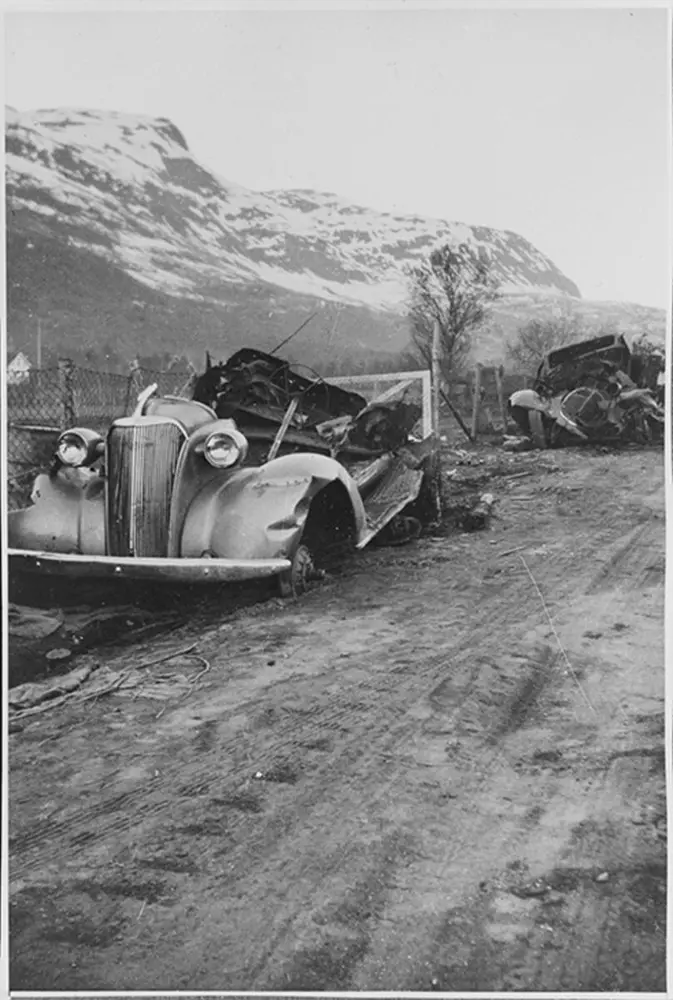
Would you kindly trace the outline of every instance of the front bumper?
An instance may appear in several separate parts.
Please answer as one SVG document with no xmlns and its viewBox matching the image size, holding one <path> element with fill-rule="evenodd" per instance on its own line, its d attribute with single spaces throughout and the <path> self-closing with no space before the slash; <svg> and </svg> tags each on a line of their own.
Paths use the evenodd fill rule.
<svg viewBox="0 0 673 1000">
<path fill-rule="evenodd" d="M 169 583 L 212 583 L 235 582 L 272 577 L 290 569 L 291 563 L 286 559 L 269 559 L 233 560 L 213 558 L 146 558 L 78 555 L 23 550 L 9 548 L 8 552 L 10 572 L 35 574 L 78 579 L 90 578 L 103 579 L 123 579 L 146 580 Z"/>
</svg>

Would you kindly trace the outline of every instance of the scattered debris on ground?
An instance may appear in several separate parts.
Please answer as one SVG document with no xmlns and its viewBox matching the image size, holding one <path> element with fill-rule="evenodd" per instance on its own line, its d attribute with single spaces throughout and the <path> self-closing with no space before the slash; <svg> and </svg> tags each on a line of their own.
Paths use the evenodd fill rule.
<svg viewBox="0 0 673 1000">
<path fill-rule="evenodd" d="M 534 447 L 534 443 L 530 437 L 520 436 L 504 435 L 503 448 L 505 451 L 516 452 L 523 452 L 532 450 Z"/>
<path fill-rule="evenodd" d="M 442 498 L 442 523 L 429 528 L 426 533 L 430 537 L 444 535 L 462 531 L 471 532 L 488 528 L 500 497 L 508 493 L 513 485 L 522 479 L 534 475 L 556 473 L 560 467 L 547 456 L 542 458 L 538 452 L 517 458 L 510 458 L 483 448 L 470 450 L 445 448 L 443 455 Z"/>
<path fill-rule="evenodd" d="M 274 994 L 389 991 L 580 993 L 665 992 L 666 945 L 666 829 L 663 546 L 665 502 L 660 455 L 652 451 L 514 454 L 479 446 L 467 456 L 445 449 L 444 492 L 455 501 L 494 497 L 491 530 L 431 537 L 392 550 L 365 548 L 343 571 L 296 603 L 273 600 L 240 609 L 233 618 L 222 594 L 168 635 L 101 649 L 69 662 L 92 672 L 48 678 L 52 697 L 34 700 L 14 689 L 10 724 L 10 977 L 13 991 L 244 990 Z M 57 616 L 36 629 L 59 647 Z"/>
<path fill-rule="evenodd" d="M 113 692 L 121 696 L 130 696 L 135 700 L 139 697 L 165 702 L 186 696 L 210 669 L 208 661 L 195 652 L 195 645 L 179 649 L 170 647 L 163 654 L 142 662 L 132 664 L 122 672 L 110 670 L 92 656 L 81 666 L 63 675 L 36 682 L 21 683 L 9 689 L 8 699 L 10 723 L 18 723 L 27 718 L 61 706 L 73 699 L 79 703 L 101 698 Z M 173 668 L 169 673 L 155 669 L 173 660 Z"/>
<path fill-rule="evenodd" d="M 445 506 L 443 522 L 443 528 L 451 527 L 467 532 L 483 530 L 488 527 L 492 516 L 495 499 L 492 493 L 484 493 L 476 496 L 458 497 L 452 498 Z"/>
<path fill-rule="evenodd" d="M 69 668 L 69 661 L 93 648 L 110 643 L 138 642 L 179 622 L 180 618 L 174 611 L 162 612 L 126 605 L 92 608 L 69 608 L 67 614 L 61 609 L 43 609 L 11 603 L 9 607 L 9 680 L 10 688 L 28 679 L 39 677 L 49 678 Z"/>
</svg>

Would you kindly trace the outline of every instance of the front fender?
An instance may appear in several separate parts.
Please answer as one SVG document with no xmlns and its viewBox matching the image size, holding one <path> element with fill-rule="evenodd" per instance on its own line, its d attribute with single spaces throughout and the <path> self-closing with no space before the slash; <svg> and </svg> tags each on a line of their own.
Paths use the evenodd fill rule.
<svg viewBox="0 0 673 1000">
<path fill-rule="evenodd" d="M 12 548 L 68 554 L 77 553 L 96 555 L 105 555 L 105 528 L 104 479 L 89 470 L 63 468 L 56 473 L 40 475 L 36 478 L 31 506 L 17 511 L 7 512 L 8 546 Z"/>
<path fill-rule="evenodd" d="M 531 389 L 526 389 L 515 392 L 511 395 L 509 401 L 510 408 L 518 407 L 528 410 L 536 410 L 542 412 L 548 412 L 549 407 L 545 400 L 536 392 Z"/>
<path fill-rule="evenodd" d="M 585 440 L 586 436 L 574 422 L 567 417 L 562 408 L 564 396 L 560 395 L 548 400 L 543 399 L 538 393 L 531 389 L 527 389 L 513 393 L 509 401 L 510 410 L 517 408 L 528 411 L 536 411 L 542 413 L 568 431 Z"/>
<path fill-rule="evenodd" d="M 180 545 L 180 554 L 185 557 L 200 557 L 206 555 L 221 558 L 238 559 L 290 557 L 300 540 L 312 500 L 327 485 L 338 481 L 343 486 L 354 517 L 356 542 L 363 536 L 365 529 L 365 514 L 362 500 L 353 480 L 340 463 L 326 456 L 305 453 L 280 457 L 259 467 L 238 469 L 222 480 L 212 480 L 203 487 L 189 507 L 185 518 Z"/>
</svg>

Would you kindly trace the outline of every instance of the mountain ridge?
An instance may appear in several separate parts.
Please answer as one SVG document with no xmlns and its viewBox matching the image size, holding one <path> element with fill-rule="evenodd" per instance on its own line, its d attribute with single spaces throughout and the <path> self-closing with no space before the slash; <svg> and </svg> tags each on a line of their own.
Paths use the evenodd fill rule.
<svg viewBox="0 0 673 1000">
<path fill-rule="evenodd" d="M 50 340 L 67 348 L 68 329 L 74 349 L 115 337 L 125 355 L 149 341 L 184 342 L 185 328 L 190 330 L 195 349 L 203 350 L 224 329 L 233 348 L 247 342 L 269 347 L 316 309 L 322 320 L 310 330 L 311 349 L 318 358 L 324 346 L 346 361 L 348 352 L 394 352 L 403 349 L 409 337 L 404 307 L 409 288 L 406 272 L 442 242 L 466 243 L 489 260 L 502 283 L 503 295 L 490 330 L 478 335 L 476 356 L 502 353 L 505 338 L 496 326 L 503 318 L 535 300 L 537 312 L 552 298 L 572 310 L 584 306 L 578 288 L 553 262 L 517 233 L 416 215 L 387 213 L 355 204 L 335 194 L 300 188 L 257 192 L 215 174 L 191 155 L 184 133 L 167 118 L 74 108 L 21 112 L 6 108 L 6 187 L 8 207 L 8 311 L 10 339 L 18 347 L 29 341 L 36 314 L 42 313 Z M 66 280 L 58 256 L 83 277 L 66 302 L 58 285 Z M 96 270 L 106 270 L 109 290 L 98 279 L 86 284 Z M 129 293 L 139 305 L 130 307 L 126 300 Z"/>
</svg>

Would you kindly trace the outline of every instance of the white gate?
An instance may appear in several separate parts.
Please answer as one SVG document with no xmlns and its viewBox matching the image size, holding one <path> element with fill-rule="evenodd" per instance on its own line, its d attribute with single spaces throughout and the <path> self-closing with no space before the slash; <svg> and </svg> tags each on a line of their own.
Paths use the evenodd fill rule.
<svg viewBox="0 0 673 1000">
<path fill-rule="evenodd" d="M 381 402 L 398 398 L 404 398 L 421 406 L 422 414 L 418 429 L 422 438 L 427 438 L 433 433 L 432 420 L 432 403 L 431 376 L 428 370 L 419 371 L 333 377 L 326 379 L 330 383 L 358 393 L 364 397 L 368 403 Z"/>
</svg>

